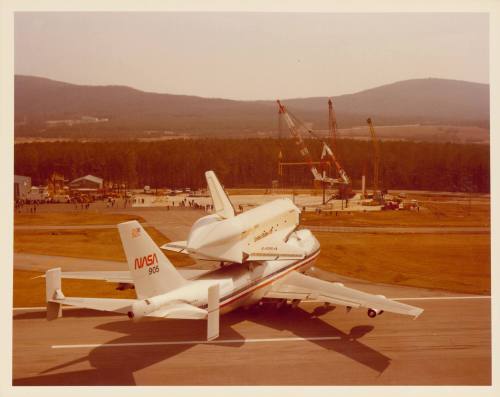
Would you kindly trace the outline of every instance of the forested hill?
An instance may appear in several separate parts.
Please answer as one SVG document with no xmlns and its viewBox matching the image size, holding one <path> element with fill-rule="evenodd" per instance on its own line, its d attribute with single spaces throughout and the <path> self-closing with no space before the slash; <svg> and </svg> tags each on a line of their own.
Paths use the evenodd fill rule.
<svg viewBox="0 0 500 397">
<path fill-rule="evenodd" d="M 301 157 L 293 140 L 261 139 L 202 139 L 188 140 L 184 139 L 155 142 L 122 141 L 116 142 L 62 142 L 28 143 L 15 145 L 15 174 L 31 176 L 34 185 L 46 184 L 47 178 L 54 172 L 60 173 L 70 180 L 89 173 L 104 178 L 106 182 L 125 183 L 130 188 L 148 185 L 154 188 L 197 188 L 207 186 L 204 177 L 205 170 L 214 170 L 227 187 L 271 187 L 273 180 L 279 179 L 282 186 L 290 187 L 294 186 L 311 187 L 313 179 L 309 167 L 286 168 L 282 177 L 278 177 L 278 153 L 281 149 L 285 161 L 300 161 Z M 489 147 L 484 145 L 417 142 L 386 141 L 380 144 L 381 159 L 380 170 L 381 186 L 390 189 L 399 189 L 478 192 L 489 192 Z M 347 140 L 338 141 L 338 157 L 353 182 L 355 189 L 360 187 L 361 175 L 365 167 L 368 182 L 372 180 L 371 151 L 371 141 Z M 319 159 L 322 149 L 320 141 L 307 140 L 307 144 L 314 159 Z"/>
<path fill-rule="evenodd" d="M 74 134 L 78 136 L 105 137 L 142 134 L 146 131 L 171 131 L 175 133 L 226 136 L 250 136 L 258 132 L 270 133 L 277 130 L 277 104 L 273 101 L 240 101 L 180 95 L 150 93 L 123 86 L 89 86 L 70 84 L 38 77 L 17 75 L 15 79 L 15 107 L 16 135 L 23 136 Z M 489 85 L 462 81 L 438 79 L 417 79 L 403 81 L 347 95 L 333 96 L 339 128 L 364 125 L 367 117 L 373 117 L 379 125 L 425 123 L 423 124 L 470 125 L 485 127 L 489 126 Z M 281 99 L 299 119 L 313 124 L 314 129 L 327 129 L 327 97 L 297 99 Z M 101 123 L 77 123 L 71 126 L 52 126 L 48 129 L 46 121 L 63 120 L 81 120 L 82 117 L 94 117 L 109 120 Z"/>
</svg>

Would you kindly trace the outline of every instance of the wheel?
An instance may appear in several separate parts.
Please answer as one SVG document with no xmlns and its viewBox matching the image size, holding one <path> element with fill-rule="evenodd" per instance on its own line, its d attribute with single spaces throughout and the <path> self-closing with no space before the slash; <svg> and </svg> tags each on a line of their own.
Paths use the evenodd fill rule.
<svg viewBox="0 0 500 397">
<path fill-rule="evenodd" d="M 377 313 L 374 309 L 368 309 L 368 312 L 367 313 L 370 318 L 372 318 L 376 317 Z"/>
</svg>

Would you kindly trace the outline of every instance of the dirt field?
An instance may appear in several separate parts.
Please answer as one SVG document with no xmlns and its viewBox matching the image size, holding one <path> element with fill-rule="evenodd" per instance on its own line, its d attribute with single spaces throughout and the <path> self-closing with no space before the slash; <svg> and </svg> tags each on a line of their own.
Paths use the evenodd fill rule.
<svg viewBox="0 0 500 397">
<path fill-rule="evenodd" d="M 429 288 L 437 288 L 456 292 L 490 294 L 490 234 L 397 234 L 336 233 L 315 232 L 323 248 L 317 267 L 339 274 L 377 282 Z M 335 215 L 302 214 L 302 225 L 356 226 L 490 226 L 490 198 L 429 195 L 415 195 L 426 209 L 419 212 L 405 211 L 394 211 L 355 213 L 339 213 Z M 14 251 L 38 254 L 55 255 L 104 260 L 125 261 L 117 229 L 45 230 L 14 230 Z M 113 224 L 132 219 L 138 219 L 137 215 L 128 215 L 107 213 L 59 212 L 58 213 L 16 214 L 15 225 L 86 225 Z M 44 279 L 30 279 L 40 273 L 15 270 L 14 275 L 15 306 L 43 305 Z M 65 289 L 70 295 L 90 296 L 125 297 L 134 296 L 134 291 L 116 291 L 113 284 L 89 281 L 64 280 Z M 187 256 L 170 252 L 167 257 L 177 266 L 191 265 L 195 262 Z M 154 227 L 147 227 L 147 231 L 156 243 L 160 245 L 170 241 Z M 243 189 L 241 193 L 248 193 L 248 189 Z M 34 293 L 27 294 L 27 289 Z"/>
<path fill-rule="evenodd" d="M 433 198 L 418 196 L 421 207 L 419 211 L 381 211 L 359 212 L 343 212 L 331 213 L 325 212 L 321 214 L 311 213 L 302 213 L 301 218 L 301 224 L 306 225 L 337 226 L 427 226 L 432 227 L 445 226 L 449 227 L 468 226 L 486 227 L 490 226 L 490 199 L 475 199 L 470 202 L 466 199 L 457 200 L 439 196 Z"/>
<path fill-rule="evenodd" d="M 39 272 L 20 270 L 14 270 L 14 283 L 13 292 L 14 290 L 13 301 L 14 307 L 36 307 L 45 305 L 45 278 L 33 278 L 43 274 Z M 135 290 L 131 289 L 120 291 L 116 290 L 116 284 L 99 281 L 66 279 L 62 281 L 63 285 L 64 293 L 69 296 L 88 297 L 125 298 L 136 298 Z"/>
<path fill-rule="evenodd" d="M 82 258 L 107 260 L 118 261 L 126 261 L 118 231 L 117 229 L 83 229 L 79 230 L 16 230 L 14 234 L 14 251 L 36 254 L 64 256 Z M 195 263 L 188 256 L 171 252 L 168 256 L 171 261 L 177 266 L 187 266 Z M 145 229 L 152 238 L 158 245 L 162 245 L 170 241 L 167 238 L 153 227 L 146 227 Z"/>
<path fill-rule="evenodd" d="M 251 189 L 247 188 L 229 188 L 225 190 L 229 196 L 240 195 L 271 195 L 271 189 L 261 188 L 255 188 Z M 322 195 L 322 191 L 320 189 L 302 188 L 297 188 L 295 189 L 277 189 L 273 190 L 273 194 L 286 194 L 290 195 L 294 194 L 306 194 L 316 196 Z"/>
<path fill-rule="evenodd" d="M 411 140 L 433 142 L 447 142 L 452 141 L 456 142 L 485 144 L 489 143 L 489 129 L 485 128 L 470 126 L 434 125 L 425 125 L 415 124 L 413 125 L 405 125 L 375 126 L 377 135 L 380 140 Z M 363 126 L 351 128 L 338 129 L 338 137 L 348 137 L 352 139 L 359 139 L 368 140 L 370 136 L 368 127 Z"/>
<path fill-rule="evenodd" d="M 322 251 L 318 261 L 317 266 L 325 270 L 344 275 L 367 280 L 392 284 L 447 290 L 464 293 L 490 294 L 490 234 L 466 234 L 448 235 L 444 234 L 400 235 L 340 233 L 331 233 L 317 232 L 315 234 L 320 242 Z"/>
</svg>

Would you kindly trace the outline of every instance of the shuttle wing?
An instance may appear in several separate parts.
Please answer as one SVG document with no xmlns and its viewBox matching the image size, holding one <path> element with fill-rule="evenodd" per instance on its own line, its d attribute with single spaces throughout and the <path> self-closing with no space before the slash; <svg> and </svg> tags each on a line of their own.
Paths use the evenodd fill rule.
<svg viewBox="0 0 500 397">
<path fill-rule="evenodd" d="M 386 298 L 381 295 L 374 295 L 346 287 L 339 283 L 334 283 L 308 276 L 294 271 L 284 278 L 282 282 L 273 286 L 272 290 L 267 293 L 265 297 L 271 298 L 288 299 L 311 299 L 323 302 L 355 308 L 361 307 L 383 311 L 391 312 L 418 317 L 423 311 L 423 309 L 394 301 Z"/>
<path fill-rule="evenodd" d="M 291 245 L 281 241 L 268 241 L 261 244 L 255 245 L 251 245 L 248 250 L 247 254 L 248 256 L 247 260 L 283 260 L 300 259 L 304 258 L 305 254 L 304 250 L 298 247 L 291 246 Z"/>
<path fill-rule="evenodd" d="M 187 247 L 187 241 L 175 241 L 177 242 L 172 242 L 164 244 L 160 248 L 164 250 L 167 250 L 175 252 L 180 253 L 188 254 Z"/>
</svg>

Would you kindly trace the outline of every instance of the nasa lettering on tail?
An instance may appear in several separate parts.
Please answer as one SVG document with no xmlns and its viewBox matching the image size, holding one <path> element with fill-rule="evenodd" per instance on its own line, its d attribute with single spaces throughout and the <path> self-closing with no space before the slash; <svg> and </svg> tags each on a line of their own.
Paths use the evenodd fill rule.
<svg viewBox="0 0 500 397">
<path fill-rule="evenodd" d="M 158 260 L 157 255 L 153 253 L 143 257 L 135 258 L 134 263 L 134 269 L 140 269 L 144 267 L 145 266 L 151 266 L 155 264 L 158 264 Z"/>
</svg>

